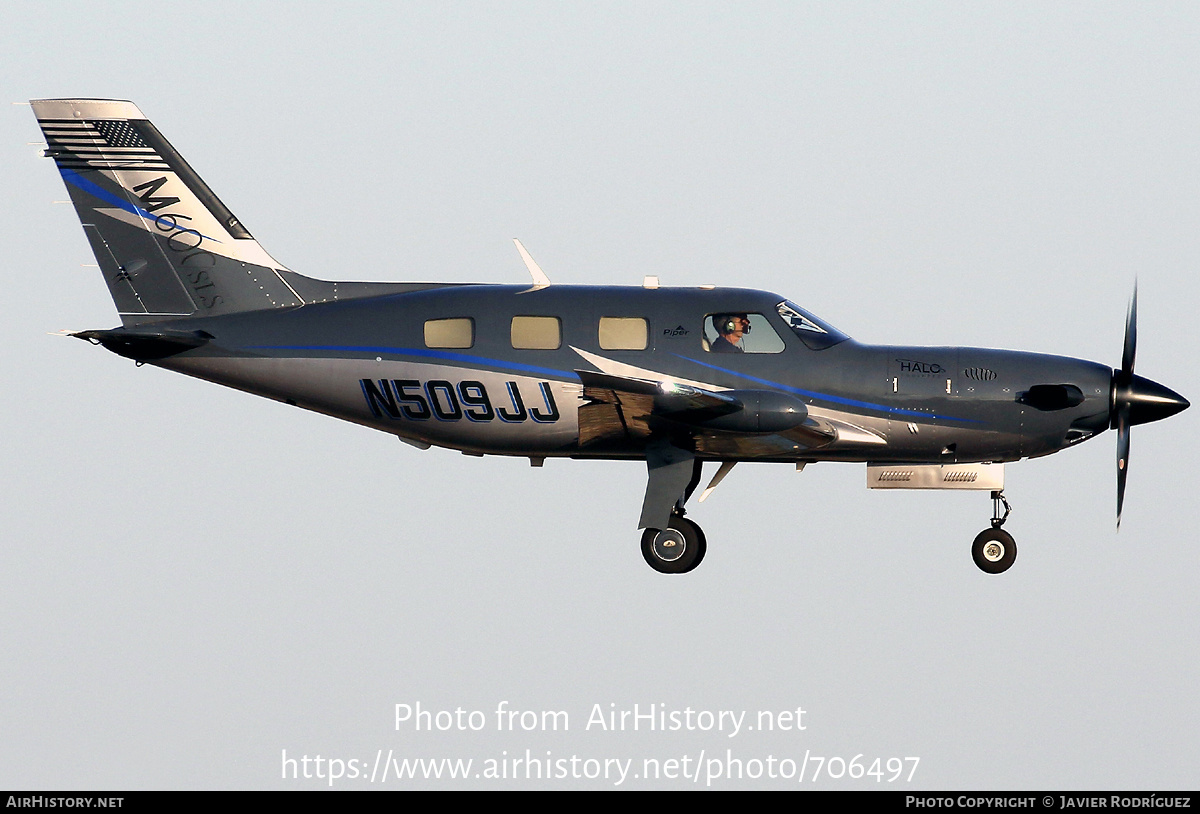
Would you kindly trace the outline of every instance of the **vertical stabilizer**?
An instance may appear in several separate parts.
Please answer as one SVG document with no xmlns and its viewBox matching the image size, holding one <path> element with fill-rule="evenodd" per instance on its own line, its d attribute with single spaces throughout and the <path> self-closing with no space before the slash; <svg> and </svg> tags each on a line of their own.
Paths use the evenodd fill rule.
<svg viewBox="0 0 1200 814">
<path fill-rule="evenodd" d="M 47 142 L 46 155 L 55 160 L 124 324 L 302 305 L 303 301 L 287 281 L 284 268 L 267 253 L 133 103 L 125 100 L 33 100 L 31 104 Z"/>
</svg>

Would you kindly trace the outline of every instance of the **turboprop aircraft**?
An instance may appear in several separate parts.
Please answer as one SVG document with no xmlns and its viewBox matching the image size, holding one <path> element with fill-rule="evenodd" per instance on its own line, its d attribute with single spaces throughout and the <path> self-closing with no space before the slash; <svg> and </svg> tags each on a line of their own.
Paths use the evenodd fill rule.
<svg viewBox="0 0 1200 814">
<path fill-rule="evenodd" d="M 785 297 L 764 291 L 713 287 L 662 287 L 650 276 L 639 287 L 553 285 L 518 241 L 532 285 L 334 282 L 300 276 L 272 258 L 132 102 L 60 98 L 30 102 L 122 320 L 121 327 L 72 333 L 123 356 L 381 430 L 424 450 L 435 445 L 477 455 L 527 456 L 536 467 L 548 457 L 644 461 L 649 474 L 639 523 L 643 556 L 656 571 L 679 574 L 696 568 L 707 550 L 705 535 L 684 513 L 707 462 L 718 467 L 701 501 L 739 461 L 773 461 L 803 467 L 817 461 L 864 462 L 870 488 L 985 490 L 991 492 L 994 518 L 971 546 L 975 563 L 988 574 L 1004 572 L 1016 558 L 1016 544 L 1002 527 L 1011 509 L 1003 494 L 1003 463 L 1054 453 L 1112 428 L 1117 431 L 1117 517 L 1120 522 L 1126 480 L 1131 426 L 1165 418 L 1190 406 L 1182 395 L 1135 374 L 1136 288 L 1128 311 L 1121 368 L 1043 354 L 962 347 L 876 346 L 861 344 Z"/>
</svg>

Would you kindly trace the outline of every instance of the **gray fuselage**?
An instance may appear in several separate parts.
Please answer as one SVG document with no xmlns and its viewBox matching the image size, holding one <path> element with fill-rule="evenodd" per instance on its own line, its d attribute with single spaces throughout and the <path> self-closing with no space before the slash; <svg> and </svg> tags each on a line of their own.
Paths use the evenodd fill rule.
<svg viewBox="0 0 1200 814">
<path fill-rule="evenodd" d="M 577 370 L 593 370 L 657 382 L 678 381 L 718 391 L 766 390 L 787 394 L 804 402 L 812 419 L 835 428 L 837 439 L 820 445 L 789 432 L 753 434 L 695 430 L 697 455 L 712 460 L 828 460 L 914 463 L 1008 461 L 1051 453 L 1106 429 L 1109 422 L 1112 369 L 1092 362 L 1049 355 L 991 349 L 863 345 L 835 333 L 811 344 L 776 312 L 783 298 L 768 292 L 740 289 L 454 285 L 289 308 L 157 324 L 153 327 L 207 332 L 213 338 L 201 347 L 153 363 L 171 369 L 365 425 L 412 440 L 474 452 L 516 455 L 643 458 L 646 434 L 633 431 L 592 441 L 580 437 L 580 410 L 589 408 Z M 711 327 L 713 314 L 753 314 L 761 335 L 765 322 L 777 337 L 764 352 L 715 353 Z M 514 318 L 557 318 L 561 327 L 558 348 L 514 348 Z M 644 349 L 603 348 L 599 330 L 601 319 L 645 320 Z M 427 322 L 470 319 L 470 347 L 428 347 Z"/>
</svg>

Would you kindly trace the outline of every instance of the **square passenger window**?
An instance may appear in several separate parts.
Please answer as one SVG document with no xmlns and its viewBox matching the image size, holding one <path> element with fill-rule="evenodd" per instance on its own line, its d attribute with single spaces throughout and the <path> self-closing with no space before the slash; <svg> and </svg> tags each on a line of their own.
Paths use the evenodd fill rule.
<svg viewBox="0 0 1200 814">
<path fill-rule="evenodd" d="M 705 350 L 714 353 L 778 353 L 783 351 L 786 346 L 764 315 L 756 313 L 734 312 L 708 314 L 704 320 L 704 336 L 703 345 Z"/>
<path fill-rule="evenodd" d="M 474 333 L 473 326 L 473 318 L 451 318 L 424 321 L 424 337 L 426 348 L 471 348 L 473 344 Z"/>
<path fill-rule="evenodd" d="M 561 321 L 558 317 L 536 316 L 517 316 L 512 319 L 511 326 L 511 343 L 513 348 L 522 349 L 558 349 L 561 345 Z"/>
<path fill-rule="evenodd" d="M 607 350 L 645 350 L 648 345 L 648 324 L 646 319 L 638 317 L 600 317 L 598 335 L 600 348 Z"/>
</svg>

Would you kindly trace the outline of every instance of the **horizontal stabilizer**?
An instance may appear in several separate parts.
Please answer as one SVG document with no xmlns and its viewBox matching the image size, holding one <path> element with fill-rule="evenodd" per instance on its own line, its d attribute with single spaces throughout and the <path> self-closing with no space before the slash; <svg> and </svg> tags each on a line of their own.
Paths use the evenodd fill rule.
<svg viewBox="0 0 1200 814">
<path fill-rule="evenodd" d="M 151 361 L 163 359 L 207 344 L 214 337 L 204 331 L 143 330 L 128 329 L 90 330 L 73 333 L 69 335 L 100 345 L 117 354 L 138 361 Z"/>
</svg>

